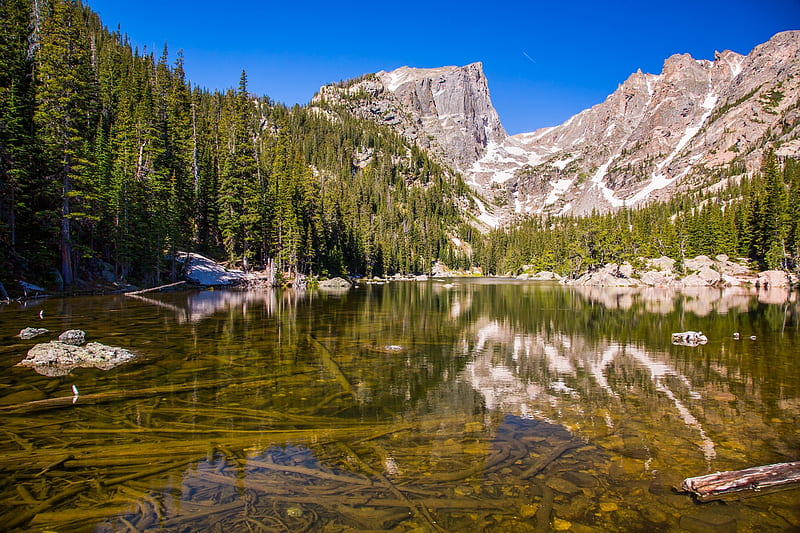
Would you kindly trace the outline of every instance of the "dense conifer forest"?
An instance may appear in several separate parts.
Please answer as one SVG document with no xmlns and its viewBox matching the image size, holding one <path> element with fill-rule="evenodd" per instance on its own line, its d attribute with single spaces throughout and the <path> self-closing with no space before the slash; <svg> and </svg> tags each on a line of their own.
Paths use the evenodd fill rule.
<svg viewBox="0 0 800 533">
<path fill-rule="evenodd" d="M 279 269 L 319 275 L 376 274 L 425 271 L 439 257 L 453 264 L 468 262 L 450 240 L 464 224 L 459 205 L 469 201 L 468 191 L 460 178 L 390 131 L 353 118 L 335 108 L 287 107 L 249 93 L 245 71 L 235 88 L 213 92 L 193 86 L 185 79 L 181 53 L 171 65 L 166 47 L 160 55 L 135 49 L 123 33 L 108 31 L 90 8 L 72 0 L 8 0 L 0 3 L 0 88 L 0 260 L 3 282 L 20 277 L 63 286 L 97 274 L 100 264 L 112 264 L 115 276 L 150 285 L 175 277 L 175 250 L 197 251 L 247 269 L 273 261 Z"/>
<path fill-rule="evenodd" d="M 795 161 L 778 161 L 771 153 L 765 157 L 762 172 L 722 191 L 679 195 L 669 202 L 584 218 L 528 219 L 510 227 L 482 235 L 470 222 L 471 193 L 460 176 L 391 130 L 357 118 L 327 103 L 289 107 L 249 93 L 246 72 L 228 90 L 209 90 L 192 85 L 185 77 L 181 52 L 172 61 L 166 47 L 161 53 L 134 48 L 125 34 L 105 28 L 96 14 L 78 0 L 0 0 L 0 283 L 23 278 L 53 287 L 72 287 L 112 269 L 114 278 L 152 286 L 177 277 L 176 250 L 196 251 L 248 270 L 273 263 L 279 270 L 324 276 L 422 273 L 438 260 L 453 268 L 481 267 L 486 274 L 518 273 L 525 267 L 571 275 L 597 265 L 665 254 L 678 260 L 702 253 L 749 257 L 760 266 L 795 269 L 800 252 L 800 171 Z"/>
</svg>

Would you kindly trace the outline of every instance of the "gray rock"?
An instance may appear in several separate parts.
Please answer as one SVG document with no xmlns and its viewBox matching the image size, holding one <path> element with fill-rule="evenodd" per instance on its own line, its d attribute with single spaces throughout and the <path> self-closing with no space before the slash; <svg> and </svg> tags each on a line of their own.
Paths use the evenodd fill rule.
<svg viewBox="0 0 800 533">
<path fill-rule="evenodd" d="M 679 285 L 685 287 L 706 287 L 709 285 L 707 281 L 697 274 L 691 274 L 687 276 L 680 281 Z"/>
<path fill-rule="evenodd" d="M 635 272 L 633 266 L 628 262 L 624 262 L 618 269 L 618 274 L 623 277 L 628 278 L 632 278 Z"/>
<path fill-rule="evenodd" d="M 247 277 L 244 272 L 237 270 L 229 270 L 211 259 L 196 253 L 179 252 L 178 259 L 183 264 L 185 278 L 189 281 L 202 286 L 228 286 L 237 285 L 245 283 Z"/>
<path fill-rule="evenodd" d="M 79 346 L 85 342 L 85 337 L 86 335 L 84 331 L 75 329 L 76 330 L 68 330 L 61 333 L 58 338 L 59 342 L 70 345 Z"/>
<path fill-rule="evenodd" d="M 341 289 L 346 288 L 350 288 L 351 286 L 350 282 L 340 277 L 335 277 L 330 279 L 321 281 L 319 283 L 319 287 L 324 288 L 336 288 Z"/>
<path fill-rule="evenodd" d="M 675 280 L 675 276 L 671 271 L 667 273 L 660 271 L 645 271 L 640 278 L 641 284 L 653 287 L 667 287 L 672 286 Z"/>
<path fill-rule="evenodd" d="M 31 367 L 40 374 L 51 376 L 61 376 L 67 374 L 77 367 L 92 367 L 107 370 L 135 358 L 135 354 L 122 348 L 108 346 L 94 342 L 88 343 L 84 346 L 78 346 L 56 341 L 39 344 L 32 347 L 25 358 L 17 365 Z"/>
<path fill-rule="evenodd" d="M 44 328 L 35 328 L 27 327 L 22 329 L 18 335 L 19 338 L 23 340 L 28 340 L 49 332 L 49 330 Z"/>
<path fill-rule="evenodd" d="M 707 285 L 714 285 L 719 283 L 722 279 L 722 275 L 717 271 L 708 266 L 704 266 L 698 271 L 697 275 L 706 282 Z"/>
<path fill-rule="evenodd" d="M 778 270 L 761 271 L 758 275 L 758 282 L 761 286 L 772 287 L 788 287 L 791 285 L 789 277 L 786 272 Z"/>
<path fill-rule="evenodd" d="M 656 259 L 651 259 L 648 263 L 650 267 L 659 271 L 672 272 L 674 268 L 676 261 L 666 256 L 662 256 Z"/>
<path fill-rule="evenodd" d="M 685 268 L 690 271 L 699 271 L 705 268 L 709 268 L 715 265 L 715 261 L 705 255 L 701 255 L 694 258 L 686 259 L 684 263 Z"/>
</svg>

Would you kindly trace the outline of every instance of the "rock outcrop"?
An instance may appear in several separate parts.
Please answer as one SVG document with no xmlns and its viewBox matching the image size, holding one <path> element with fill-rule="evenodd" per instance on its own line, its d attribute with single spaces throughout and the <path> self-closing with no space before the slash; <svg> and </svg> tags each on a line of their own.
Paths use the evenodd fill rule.
<svg viewBox="0 0 800 533">
<path fill-rule="evenodd" d="M 327 289 L 348 289 L 352 287 L 352 284 L 348 281 L 339 277 L 335 277 L 330 279 L 320 281 L 318 285 L 320 288 Z"/>
<path fill-rule="evenodd" d="M 491 102 L 487 81 L 480 62 L 460 67 L 453 66 L 429 69 L 402 67 L 391 72 L 382 71 L 355 81 L 343 87 L 339 85 L 323 86 L 311 104 L 345 105 L 356 116 L 391 126 L 408 139 L 428 150 L 456 170 L 466 171 L 485 154 L 488 146 L 503 142 L 507 135 Z M 360 151 L 359 162 L 364 160 Z"/>
<path fill-rule="evenodd" d="M 616 264 L 608 264 L 575 278 L 563 278 L 560 283 L 569 285 L 593 287 L 642 287 L 667 288 L 728 287 L 749 286 L 765 288 L 787 288 L 799 282 L 796 278 L 783 271 L 766 271 L 757 273 L 751 270 L 746 261 L 740 262 L 731 261 L 728 256 L 721 254 L 712 259 L 703 255 L 692 258 L 687 258 L 684 262 L 683 276 L 675 271 L 675 261 L 666 257 L 645 261 L 643 268 L 634 268 L 630 263 Z M 526 279 L 537 279 L 537 276 L 526 276 Z"/>
<path fill-rule="evenodd" d="M 246 277 L 244 272 L 237 270 L 230 270 L 218 263 L 206 257 L 196 253 L 180 252 L 178 255 L 178 260 L 183 266 L 183 275 L 189 282 L 204 286 L 224 286 L 237 285 L 243 283 Z"/>
<path fill-rule="evenodd" d="M 758 276 L 758 281 L 759 285 L 767 288 L 771 287 L 778 288 L 788 287 L 792 284 L 789 276 L 785 271 L 775 270 L 770 270 L 768 271 L 760 272 Z"/>
</svg>

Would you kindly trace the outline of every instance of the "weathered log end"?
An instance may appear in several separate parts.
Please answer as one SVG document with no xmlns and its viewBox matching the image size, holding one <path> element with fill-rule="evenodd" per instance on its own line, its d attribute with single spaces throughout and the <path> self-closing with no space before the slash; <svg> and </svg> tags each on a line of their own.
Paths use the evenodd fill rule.
<svg viewBox="0 0 800 533">
<path fill-rule="evenodd" d="M 716 500 L 737 500 L 743 498 L 752 497 L 787 489 L 800 488 L 800 462 L 791 462 L 766 465 L 740 470 L 723 472 L 688 478 L 683 481 L 681 487 L 684 491 L 692 493 L 699 501 L 704 502 Z"/>
</svg>

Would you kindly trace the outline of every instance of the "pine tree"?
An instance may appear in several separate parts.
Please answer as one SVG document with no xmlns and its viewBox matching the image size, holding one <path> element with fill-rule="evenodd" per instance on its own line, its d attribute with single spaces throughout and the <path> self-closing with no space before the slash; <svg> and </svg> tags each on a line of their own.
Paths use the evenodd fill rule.
<svg viewBox="0 0 800 533">
<path fill-rule="evenodd" d="M 219 223 L 226 252 L 230 261 L 243 260 L 246 268 L 252 256 L 253 231 L 258 225 L 258 203 L 256 181 L 257 168 L 254 148 L 255 128 L 252 103 L 247 88 L 247 79 L 246 72 L 242 71 L 238 90 L 228 92 L 228 103 L 223 113 L 224 126 L 220 127 L 224 134 L 225 149 L 222 155 L 219 189 Z"/>
<path fill-rule="evenodd" d="M 43 143 L 45 172 L 51 177 L 53 185 L 60 189 L 56 194 L 60 197 L 59 230 L 59 241 L 61 253 L 61 275 L 64 283 L 69 285 L 74 281 L 72 247 L 71 221 L 80 215 L 73 209 L 84 193 L 81 181 L 87 170 L 87 155 L 88 134 L 93 125 L 86 120 L 90 115 L 91 85 L 92 77 L 86 28 L 81 19 L 79 7 L 69 0 L 51 0 L 49 12 L 41 23 L 39 49 L 36 55 L 36 77 L 38 84 L 36 94 L 36 109 L 34 117 L 38 137 Z"/>
<path fill-rule="evenodd" d="M 32 64 L 27 41 L 29 4 L 23 0 L 9 0 L 0 3 L 0 250 L 0 265 L 6 273 L 12 271 L 11 262 L 19 251 L 20 221 L 24 228 L 31 215 L 28 210 L 33 202 L 26 190 L 31 181 L 35 152 L 35 141 L 33 136 L 32 119 L 34 104 L 34 94 L 31 82 Z"/>
</svg>

